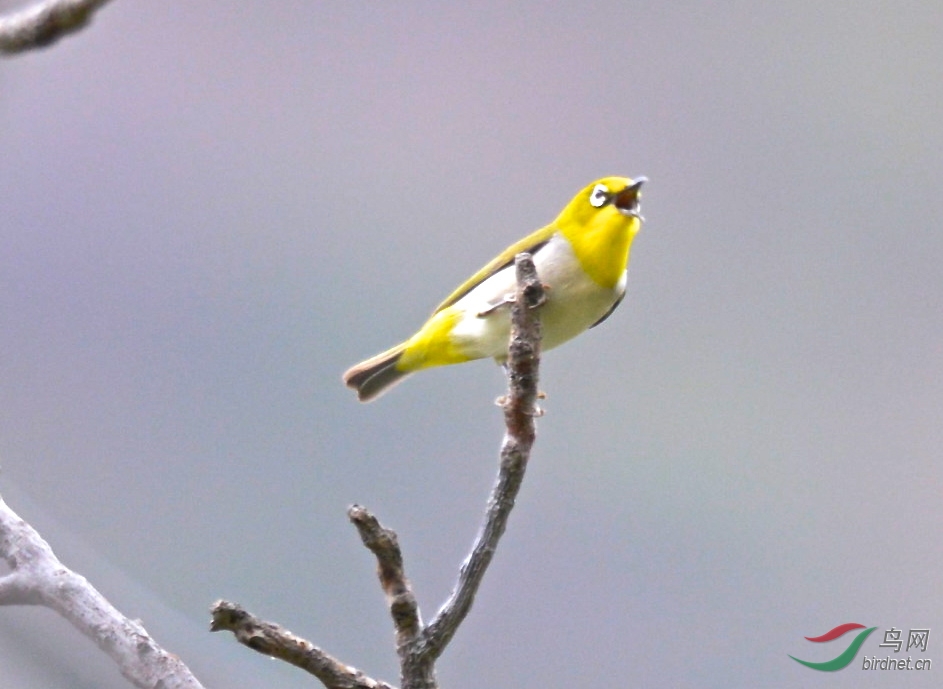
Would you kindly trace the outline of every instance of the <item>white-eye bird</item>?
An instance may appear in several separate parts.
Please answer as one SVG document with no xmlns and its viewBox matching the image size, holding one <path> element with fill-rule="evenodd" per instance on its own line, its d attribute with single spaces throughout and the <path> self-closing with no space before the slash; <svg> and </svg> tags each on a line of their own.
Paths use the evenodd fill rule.
<svg viewBox="0 0 943 689">
<path fill-rule="evenodd" d="M 423 326 L 410 339 L 347 370 L 342 377 L 346 385 L 356 390 L 360 401 L 370 401 L 413 372 L 426 368 L 490 357 L 502 364 L 507 358 L 510 324 L 508 300 L 516 291 L 514 259 L 519 252 L 531 252 L 540 281 L 547 288 L 546 299 L 539 312 L 542 326 L 542 350 L 554 348 L 606 319 L 622 301 L 626 288 L 626 274 L 631 244 L 643 221 L 640 211 L 640 190 L 647 178 L 606 177 L 587 186 L 572 199 L 554 221 L 507 248 L 449 295 L 436 309 Z"/>
</svg>

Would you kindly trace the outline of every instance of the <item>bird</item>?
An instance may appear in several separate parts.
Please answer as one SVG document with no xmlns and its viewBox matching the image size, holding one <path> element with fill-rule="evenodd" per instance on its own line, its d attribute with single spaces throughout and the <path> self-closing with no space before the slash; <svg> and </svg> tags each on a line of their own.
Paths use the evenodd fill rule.
<svg viewBox="0 0 943 689">
<path fill-rule="evenodd" d="M 346 370 L 342 381 L 357 392 L 360 402 L 372 401 L 414 372 L 433 367 L 492 357 L 500 364 L 506 363 L 510 328 L 509 304 L 516 290 L 515 256 L 523 251 L 531 254 L 539 277 L 546 290 L 546 301 L 540 308 L 543 350 L 551 349 L 606 320 L 624 299 L 630 248 L 644 221 L 640 211 L 641 186 L 649 180 L 643 176 L 633 178 L 613 176 L 596 180 L 577 193 L 552 222 L 511 245 L 454 290 L 411 338 Z"/>
</svg>

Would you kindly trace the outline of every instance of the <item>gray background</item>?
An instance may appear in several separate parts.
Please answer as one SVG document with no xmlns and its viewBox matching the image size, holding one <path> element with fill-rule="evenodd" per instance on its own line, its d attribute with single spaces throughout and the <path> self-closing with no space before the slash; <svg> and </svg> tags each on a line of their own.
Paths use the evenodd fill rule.
<svg viewBox="0 0 943 689">
<path fill-rule="evenodd" d="M 841 687 L 938 686 L 943 664 L 941 449 L 943 442 L 943 6 L 939 2 L 495 3 L 172 3 L 116 0 L 81 34 L 46 51 L 0 62 L 0 489 L 9 503 L 48 537 L 60 556 L 186 661 L 209 687 L 311 687 L 309 677 L 206 631 L 210 603 L 224 596 L 288 627 L 377 678 L 398 681 L 390 624 L 370 559 L 344 515 L 348 503 L 362 502 L 398 531 L 427 617 L 443 602 L 474 534 L 495 471 L 502 419 L 491 401 L 505 389 L 501 371 L 488 361 L 424 372 L 372 405 L 360 406 L 338 380 L 344 368 L 408 336 L 452 287 L 513 240 L 549 221 L 579 188 L 604 174 L 647 175 L 644 228 L 634 244 L 627 300 L 608 323 L 545 357 L 541 387 L 549 394 L 531 466 L 510 527 L 469 619 L 439 665 L 443 687 Z M 125 687 L 99 651 L 47 610 L 0 608 L 0 686 L 7 687 Z M 930 673 L 861 672 L 862 655 L 888 655 L 878 636 L 889 627 L 929 627 Z M 803 639 L 850 621 L 878 627 L 852 666 L 836 674 L 813 672 L 788 659 L 829 660 L 852 636 L 822 648 Z"/>
</svg>

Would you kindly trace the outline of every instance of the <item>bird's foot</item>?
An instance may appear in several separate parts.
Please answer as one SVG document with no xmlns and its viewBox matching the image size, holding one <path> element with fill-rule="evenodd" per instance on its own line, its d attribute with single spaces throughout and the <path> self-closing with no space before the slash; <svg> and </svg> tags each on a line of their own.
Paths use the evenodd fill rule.
<svg viewBox="0 0 943 689">
<path fill-rule="evenodd" d="M 485 317 L 504 306 L 512 304 L 516 301 L 515 296 L 513 293 L 506 295 L 501 299 L 490 304 L 483 310 L 477 313 L 476 315 L 479 319 Z"/>
</svg>

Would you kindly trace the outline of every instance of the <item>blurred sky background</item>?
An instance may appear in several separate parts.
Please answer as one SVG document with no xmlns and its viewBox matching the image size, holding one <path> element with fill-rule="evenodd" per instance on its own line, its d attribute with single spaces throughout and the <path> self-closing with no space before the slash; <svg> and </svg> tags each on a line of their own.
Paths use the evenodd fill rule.
<svg viewBox="0 0 943 689">
<path fill-rule="evenodd" d="M 506 389 L 500 369 L 488 361 L 423 372 L 369 406 L 340 384 L 343 369 L 407 337 L 454 286 L 513 240 L 551 220 L 576 191 L 601 175 L 646 175 L 643 230 L 634 243 L 627 300 L 606 324 L 544 357 L 541 386 L 549 396 L 520 500 L 473 610 L 438 666 L 442 688 L 626 686 L 717 687 L 938 687 L 943 669 L 943 469 L 943 5 L 939 2 L 575 2 L 465 3 L 157 2 L 114 0 L 83 33 L 0 64 L 0 493 L 50 541 L 59 556 L 187 663 L 207 687 L 311 687 L 314 678 L 207 631 L 210 605 L 222 596 L 290 629 L 378 679 L 399 682 L 392 630 L 371 557 L 346 519 L 347 505 L 362 502 L 399 533 L 410 576 L 428 619 L 447 595 L 478 527 L 495 472 L 503 419 L 492 401 Z M 0 687 L 127 687 L 105 655 L 48 610 L 0 607 Z M 889 628 L 929 628 L 930 672 L 862 672 L 862 656 L 896 656 L 879 644 Z M 819 646 L 803 640 L 847 621 L 878 627 L 849 668 L 837 673 L 815 672 L 788 659 L 830 660 L 852 637 Z"/>
</svg>

